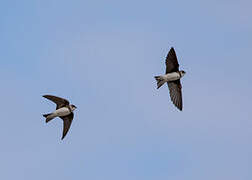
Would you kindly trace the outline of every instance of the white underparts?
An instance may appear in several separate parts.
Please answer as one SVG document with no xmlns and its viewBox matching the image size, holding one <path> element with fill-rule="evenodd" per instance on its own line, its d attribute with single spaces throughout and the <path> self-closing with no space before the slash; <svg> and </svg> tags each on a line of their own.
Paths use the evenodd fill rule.
<svg viewBox="0 0 252 180">
<path fill-rule="evenodd" d="M 53 114 L 55 117 L 60 116 L 65 116 L 70 114 L 71 113 L 69 109 L 67 107 L 63 107 L 59 109 L 57 109 L 57 110 L 53 112 Z"/>
<path fill-rule="evenodd" d="M 173 72 L 171 73 L 167 73 L 169 74 L 162 75 L 162 77 L 166 82 L 173 81 L 177 80 L 181 78 L 180 74 L 177 72 Z"/>
</svg>

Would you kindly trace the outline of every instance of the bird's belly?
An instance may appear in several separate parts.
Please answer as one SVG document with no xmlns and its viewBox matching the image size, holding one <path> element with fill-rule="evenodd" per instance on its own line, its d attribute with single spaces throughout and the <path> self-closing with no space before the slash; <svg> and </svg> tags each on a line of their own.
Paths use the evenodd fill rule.
<svg viewBox="0 0 252 180">
<path fill-rule="evenodd" d="M 165 75 L 164 76 L 165 80 L 168 81 L 174 81 L 180 79 L 180 77 L 179 73 L 175 72 L 171 72 L 173 73 L 169 73 Z"/>
<path fill-rule="evenodd" d="M 70 110 L 68 108 L 64 107 L 59 109 L 58 109 L 53 113 L 57 116 L 65 116 L 70 114 Z"/>
</svg>

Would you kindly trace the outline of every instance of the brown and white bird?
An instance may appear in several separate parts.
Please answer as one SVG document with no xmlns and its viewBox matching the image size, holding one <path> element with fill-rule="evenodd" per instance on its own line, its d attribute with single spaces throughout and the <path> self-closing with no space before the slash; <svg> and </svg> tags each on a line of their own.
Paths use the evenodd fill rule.
<svg viewBox="0 0 252 180">
<path fill-rule="evenodd" d="M 178 109 L 182 111 L 183 104 L 182 101 L 182 92 L 181 90 L 182 88 L 180 80 L 185 74 L 185 71 L 181 70 L 180 72 L 179 70 L 179 66 L 176 54 L 174 48 L 172 47 L 169 52 L 166 58 L 166 74 L 164 75 L 159 76 L 155 76 L 155 78 L 157 82 L 157 89 L 161 87 L 165 82 L 167 82 L 170 93 L 170 97 L 173 103 Z"/>
<path fill-rule="evenodd" d="M 46 123 L 48 123 L 48 122 L 56 117 L 60 117 L 63 121 L 63 134 L 61 139 L 64 139 L 71 125 L 74 115 L 73 111 L 77 108 L 76 106 L 72 104 L 70 105 L 68 100 L 67 100 L 63 98 L 58 97 L 50 95 L 44 95 L 43 97 L 48 99 L 54 102 L 57 106 L 56 105 L 56 109 L 54 112 L 47 114 L 43 114 L 43 115 L 46 119 Z"/>
</svg>

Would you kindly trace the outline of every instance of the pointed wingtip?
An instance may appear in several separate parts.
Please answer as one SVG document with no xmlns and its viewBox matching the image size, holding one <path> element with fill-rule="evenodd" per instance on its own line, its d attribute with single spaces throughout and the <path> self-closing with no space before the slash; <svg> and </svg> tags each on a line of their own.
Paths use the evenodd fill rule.
<svg viewBox="0 0 252 180">
<path fill-rule="evenodd" d="M 182 111 L 183 107 L 184 106 L 177 105 L 174 103 L 173 103 L 176 108 L 180 111 Z"/>
<path fill-rule="evenodd" d="M 63 140 L 65 138 L 66 134 L 63 133 L 61 140 Z"/>
<path fill-rule="evenodd" d="M 42 97 L 46 98 L 48 95 L 42 95 Z"/>
</svg>

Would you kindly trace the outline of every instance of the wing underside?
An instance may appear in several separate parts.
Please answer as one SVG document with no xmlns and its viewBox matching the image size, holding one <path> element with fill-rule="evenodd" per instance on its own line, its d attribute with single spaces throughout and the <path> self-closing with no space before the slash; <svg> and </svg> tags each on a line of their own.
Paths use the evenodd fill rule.
<svg viewBox="0 0 252 180">
<path fill-rule="evenodd" d="M 181 80 L 178 80 L 170 82 L 167 83 L 168 85 L 169 90 L 170 94 L 170 96 L 171 100 L 176 107 L 180 110 L 182 111 L 183 104 L 182 101 L 182 90 L 181 92 L 182 87 L 180 81 Z"/>
</svg>

